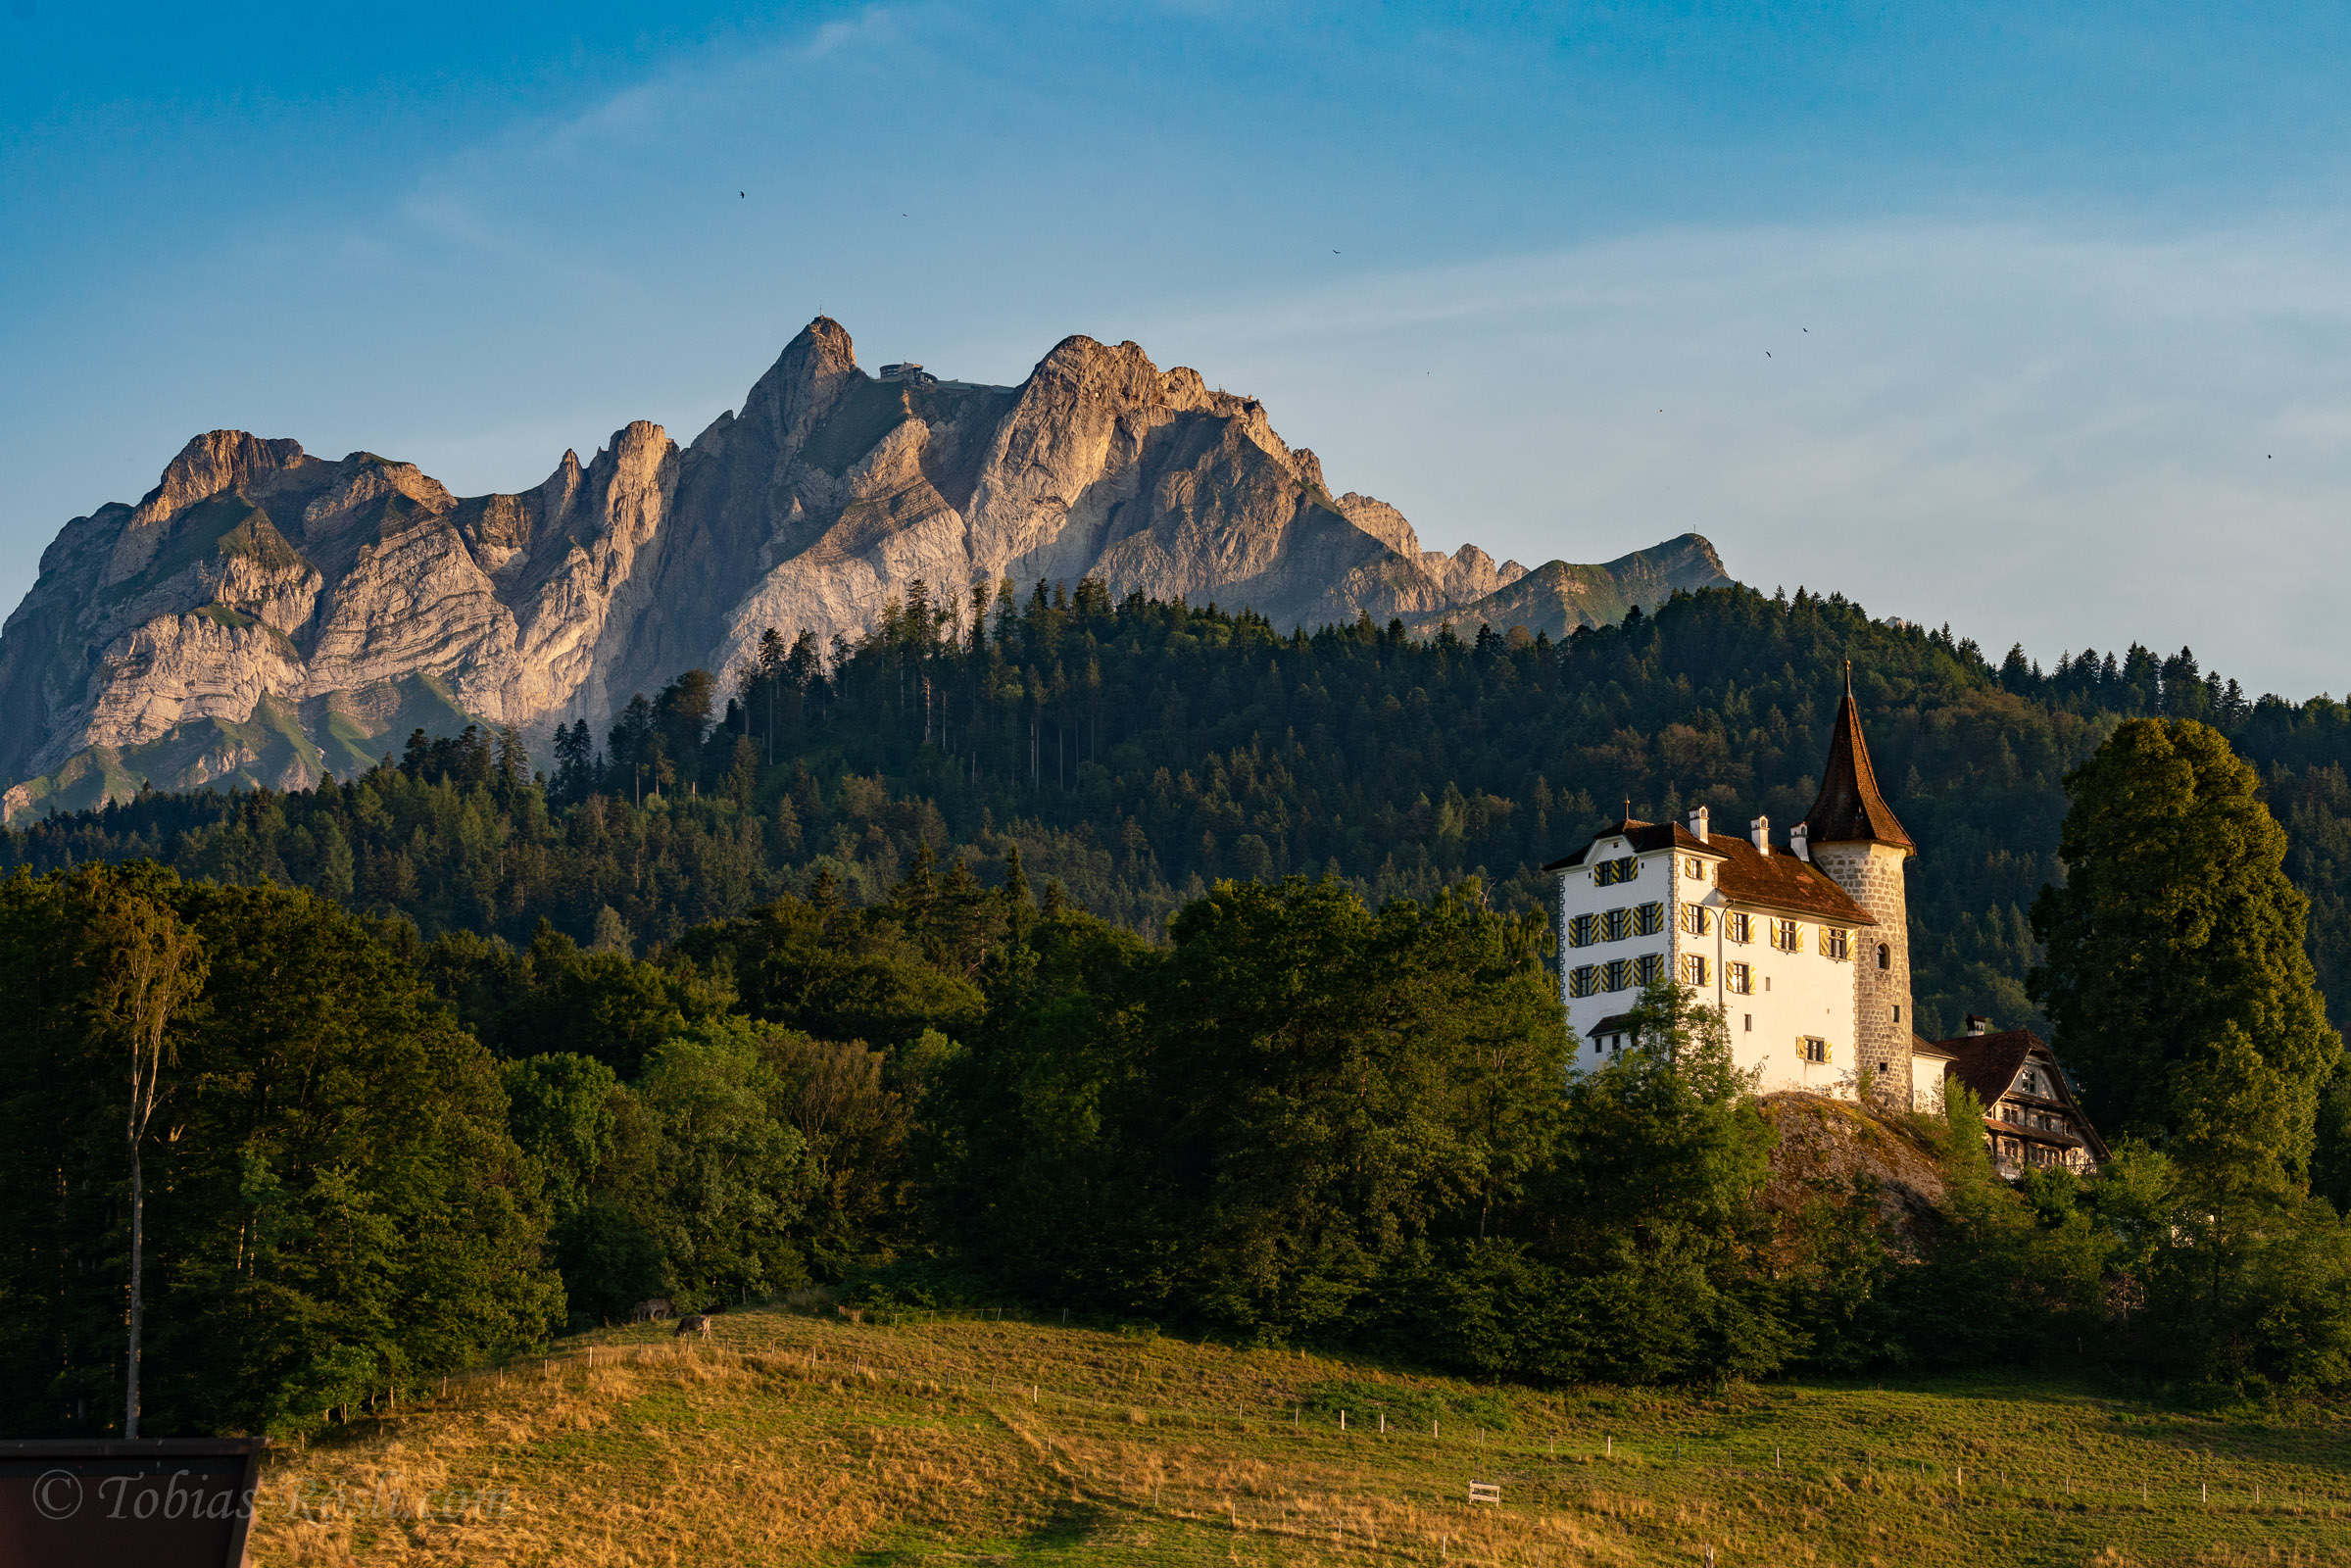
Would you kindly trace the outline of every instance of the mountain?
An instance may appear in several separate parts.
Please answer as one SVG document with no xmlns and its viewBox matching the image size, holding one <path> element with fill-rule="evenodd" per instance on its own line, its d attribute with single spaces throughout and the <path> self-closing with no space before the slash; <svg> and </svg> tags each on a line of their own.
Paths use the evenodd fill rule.
<svg viewBox="0 0 2351 1568">
<path fill-rule="evenodd" d="M 514 725 L 534 742 L 573 718 L 601 727 L 630 694 L 699 666 L 732 682 L 767 630 L 857 639 L 919 578 L 959 614 L 963 584 L 1097 578 L 1111 591 L 1255 609 L 1280 626 L 1399 617 L 1433 628 L 1445 616 L 1557 628 L 1723 578 L 1719 558 L 1692 535 L 1603 566 L 1495 564 L 1483 551 L 1426 552 L 1400 512 L 1366 495 L 1332 495 L 1313 452 L 1284 444 L 1257 399 L 1209 389 L 1194 369 L 1158 370 L 1138 346 L 1066 338 L 1016 388 L 859 370 L 846 330 L 821 317 L 796 336 L 744 401 L 681 449 L 658 424 L 631 422 L 586 465 L 567 451 L 545 483 L 521 494 L 460 498 L 415 466 L 364 452 L 325 462 L 289 441 L 217 430 L 191 440 L 138 505 L 112 504 L 67 524 L 43 556 L 39 579 L 0 632 L 0 773 L 7 815 L 127 796 L 139 785 L 299 784 L 367 767 L 411 730 Z"/>
<path fill-rule="evenodd" d="M 1473 627 L 1482 622 L 1500 630 L 1516 627 L 1561 639 L 1580 626 L 1615 624 L 1637 604 L 1651 611 L 1675 592 L 1729 586 L 1733 583 L 1712 544 L 1700 535 L 1687 534 L 1600 565 L 1578 565 L 1558 561 L 1503 581 L 1492 591 L 1441 612 L 1406 617 L 1408 629 L 1418 633 L 1434 632 L 1443 623 Z"/>
</svg>

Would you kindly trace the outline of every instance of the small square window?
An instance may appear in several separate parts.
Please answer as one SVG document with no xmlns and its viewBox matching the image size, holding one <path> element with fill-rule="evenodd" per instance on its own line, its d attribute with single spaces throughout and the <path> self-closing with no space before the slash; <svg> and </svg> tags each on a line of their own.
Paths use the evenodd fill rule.
<svg viewBox="0 0 2351 1568">
<path fill-rule="evenodd" d="M 1829 1046 L 1825 1040 L 1817 1037 L 1805 1037 L 1800 1041 L 1802 1058 L 1808 1063 L 1826 1063 L 1829 1059 Z"/>
</svg>

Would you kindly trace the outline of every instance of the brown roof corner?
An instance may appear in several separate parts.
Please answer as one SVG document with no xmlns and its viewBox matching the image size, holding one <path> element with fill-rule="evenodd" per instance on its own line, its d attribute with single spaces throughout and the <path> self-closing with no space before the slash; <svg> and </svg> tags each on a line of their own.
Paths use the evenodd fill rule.
<svg viewBox="0 0 2351 1568">
<path fill-rule="evenodd" d="M 1917 849 L 1883 797 L 1874 774 L 1850 686 L 1850 663 L 1846 668 L 1846 689 L 1836 719 L 1830 752 L 1820 791 L 1804 819 L 1811 844 L 1859 842 L 1883 843 L 1915 855 Z"/>
</svg>

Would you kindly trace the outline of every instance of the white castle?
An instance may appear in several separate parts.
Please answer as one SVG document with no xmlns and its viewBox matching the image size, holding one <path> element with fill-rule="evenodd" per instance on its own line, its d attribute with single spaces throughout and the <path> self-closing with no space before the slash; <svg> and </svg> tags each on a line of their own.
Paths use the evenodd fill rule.
<svg viewBox="0 0 2351 1568">
<path fill-rule="evenodd" d="M 1938 1053 L 1931 1085 L 1913 1084 L 1913 1031 L 1903 866 L 1917 852 L 1877 786 L 1851 694 L 1850 667 L 1818 798 L 1782 846 L 1774 845 L 1768 818 L 1756 817 L 1744 837 L 1714 833 L 1702 806 L 1686 825 L 1622 819 L 1544 870 L 1558 873 L 1561 983 L 1580 1068 L 1594 1066 L 1632 1040 L 1627 1010 L 1641 987 L 1668 973 L 1726 1014 L 1735 1060 L 1765 1093 L 1789 1089 L 1883 1098 L 1904 1104 L 1939 1102 L 1944 1053 Z"/>
</svg>

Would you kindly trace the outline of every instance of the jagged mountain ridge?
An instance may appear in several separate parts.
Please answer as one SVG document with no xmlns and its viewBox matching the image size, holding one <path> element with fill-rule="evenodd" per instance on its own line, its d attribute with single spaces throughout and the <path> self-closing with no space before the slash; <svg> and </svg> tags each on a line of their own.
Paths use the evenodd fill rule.
<svg viewBox="0 0 2351 1568">
<path fill-rule="evenodd" d="M 768 628 L 857 637 L 918 576 L 936 587 L 1097 577 L 1112 589 L 1253 608 L 1284 626 L 1400 615 L 1417 624 L 1493 603 L 1528 574 L 1476 549 L 1427 553 L 1400 512 L 1366 495 L 1332 495 L 1313 452 L 1284 444 L 1257 399 L 1210 389 L 1191 368 L 1157 369 L 1138 346 L 1068 337 L 1017 388 L 865 375 L 840 324 L 820 317 L 796 336 L 744 401 L 682 448 L 652 422 L 631 422 L 585 466 L 568 451 L 544 484 L 520 494 L 459 498 L 414 466 L 363 452 L 330 463 L 291 442 L 219 430 L 193 439 L 136 507 L 115 503 L 69 523 L 43 555 L 39 579 L 0 632 L 0 767 L 8 813 L 126 794 L 143 778 L 171 788 L 221 781 L 291 787 L 368 764 L 410 726 L 443 732 L 470 720 L 515 725 L 534 739 L 576 717 L 600 727 L 626 697 L 697 664 L 730 676 Z M 1572 567 L 1598 609 L 1728 579 L 1699 539 L 1665 570 Z M 1669 555 L 1693 535 L 1625 561 Z"/>
<path fill-rule="evenodd" d="M 1619 622 L 1636 604 L 1650 611 L 1677 591 L 1728 585 L 1732 582 L 1711 544 L 1700 535 L 1687 534 L 1599 565 L 1576 565 L 1558 560 L 1507 581 L 1489 593 L 1446 610 L 1406 617 L 1409 630 L 1423 634 L 1436 631 L 1440 625 L 1512 627 L 1562 638 L 1580 627 Z"/>
</svg>

